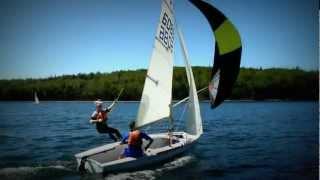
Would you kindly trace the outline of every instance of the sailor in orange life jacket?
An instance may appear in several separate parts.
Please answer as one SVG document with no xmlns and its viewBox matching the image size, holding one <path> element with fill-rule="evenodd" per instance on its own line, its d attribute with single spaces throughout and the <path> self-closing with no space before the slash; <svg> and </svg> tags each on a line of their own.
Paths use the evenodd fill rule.
<svg viewBox="0 0 320 180">
<path fill-rule="evenodd" d="M 127 157 L 131 157 L 138 158 L 143 156 L 142 143 L 143 145 L 143 139 L 148 140 L 149 142 L 145 148 L 146 151 L 149 148 L 153 141 L 153 139 L 146 134 L 140 131 L 135 129 L 135 121 L 134 121 L 129 124 L 130 131 L 129 135 L 124 138 L 121 142 L 121 144 L 125 144 L 126 142 L 128 145 L 127 149 L 126 147 L 123 153 L 120 157 L 120 158 Z"/>
<path fill-rule="evenodd" d="M 99 133 L 108 133 L 111 139 L 112 139 L 116 142 L 117 141 L 119 141 L 123 138 L 118 130 L 107 125 L 108 116 L 108 112 L 110 112 L 115 103 L 114 101 L 108 108 L 104 109 L 102 107 L 103 103 L 99 98 L 96 102 L 95 100 L 96 108 L 96 109 L 91 116 L 90 123 L 94 123 L 96 124 L 96 128 Z"/>
</svg>

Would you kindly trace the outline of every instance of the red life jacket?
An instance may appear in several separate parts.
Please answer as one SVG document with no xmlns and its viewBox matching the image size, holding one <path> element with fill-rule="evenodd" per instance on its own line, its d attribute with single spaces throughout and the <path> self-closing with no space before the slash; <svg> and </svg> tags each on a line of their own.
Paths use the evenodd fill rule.
<svg viewBox="0 0 320 180">
<path fill-rule="evenodd" d="M 139 146 L 143 145 L 142 144 L 142 140 L 140 136 L 140 132 L 139 130 L 135 130 L 131 132 L 130 131 L 128 141 L 128 145 Z"/>
<path fill-rule="evenodd" d="M 97 119 L 102 119 L 102 121 L 105 121 L 108 117 L 107 118 L 107 113 L 105 111 L 101 111 L 97 113 L 97 115 L 96 119 L 99 120 Z"/>
</svg>

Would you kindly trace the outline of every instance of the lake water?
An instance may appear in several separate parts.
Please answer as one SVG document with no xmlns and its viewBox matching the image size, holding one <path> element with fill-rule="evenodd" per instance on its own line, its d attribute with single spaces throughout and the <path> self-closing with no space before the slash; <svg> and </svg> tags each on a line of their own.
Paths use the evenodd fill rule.
<svg viewBox="0 0 320 180">
<path fill-rule="evenodd" d="M 145 170 L 116 174 L 110 174 L 105 177 L 89 175 L 81 176 L 77 173 L 74 154 L 112 141 L 106 135 L 97 133 L 95 127 L 88 122 L 89 117 L 94 109 L 94 104 L 90 102 L 43 102 L 38 105 L 28 102 L 0 102 L 0 179 L 61 179 L 65 180 L 86 179 L 191 179 L 318 179 L 318 157 L 319 153 L 318 140 L 319 107 L 317 102 L 227 102 L 212 111 L 207 103 L 201 103 L 201 112 L 203 120 L 204 133 L 196 145 L 185 154 L 167 163 Z M 123 133 L 127 133 L 127 123 L 135 119 L 139 103 L 127 103 L 123 102 L 118 104 L 110 116 L 109 125 L 118 128 Z M 144 130 L 149 133 L 163 131 L 167 128 L 167 123 L 163 122 Z M 175 117 L 177 124 L 177 129 L 181 129 L 183 122 L 181 116 L 184 105 L 175 110 Z"/>
</svg>

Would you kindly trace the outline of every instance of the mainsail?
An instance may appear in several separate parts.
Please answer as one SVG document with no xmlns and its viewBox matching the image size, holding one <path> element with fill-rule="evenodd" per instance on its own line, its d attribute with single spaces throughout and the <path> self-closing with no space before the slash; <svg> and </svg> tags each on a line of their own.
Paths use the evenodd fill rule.
<svg viewBox="0 0 320 180">
<path fill-rule="evenodd" d="M 199 136 L 203 133 L 202 122 L 198 97 L 196 87 L 192 70 L 189 60 L 189 58 L 184 40 L 183 35 L 180 29 L 178 31 L 180 45 L 182 50 L 184 59 L 187 77 L 188 81 L 189 89 L 189 99 L 187 108 L 186 122 L 185 131 L 190 134 L 193 135 Z"/>
<path fill-rule="evenodd" d="M 172 87 L 173 65 L 174 36 L 174 21 L 172 0 L 163 0 L 162 4 L 162 8 L 159 23 L 157 28 L 154 46 L 149 66 L 146 77 L 142 95 L 136 122 L 136 127 L 141 127 L 146 125 L 168 117 L 170 116 L 170 107 L 172 96 Z"/>
<path fill-rule="evenodd" d="M 211 81 L 209 84 L 209 91 L 211 102 L 211 107 L 216 107 L 222 103 L 231 93 L 232 88 L 234 84 L 239 73 L 240 65 L 241 54 L 242 48 L 240 35 L 235 27 L 221 12 L 211 5 L 201 0 L 190 0 L 204 15 L 208 21 L 214 33 L 215 41 L 216 39 L 215 46 L 214 63 L 211 74 Z"/>
</svg>

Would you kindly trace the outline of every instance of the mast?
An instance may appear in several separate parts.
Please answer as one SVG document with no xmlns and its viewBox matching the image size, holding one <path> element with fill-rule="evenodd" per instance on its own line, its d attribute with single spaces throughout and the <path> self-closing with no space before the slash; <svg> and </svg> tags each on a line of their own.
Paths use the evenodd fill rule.
<svg viewBox="0 0 320 180">
<path fill-rule="evenodd" d="M 169 106 L 170 110 L 169 119 L 169 132 L 173 131 L 174 129 L 174 125 L 173 110 L 173 105 L 171 101 L 171 104 Z"/>
</svg>

